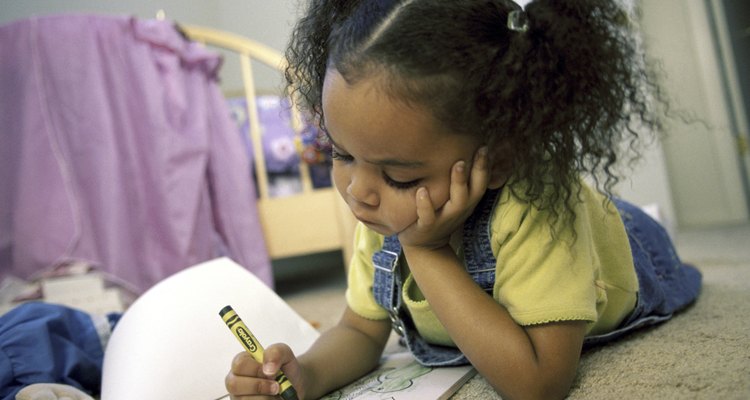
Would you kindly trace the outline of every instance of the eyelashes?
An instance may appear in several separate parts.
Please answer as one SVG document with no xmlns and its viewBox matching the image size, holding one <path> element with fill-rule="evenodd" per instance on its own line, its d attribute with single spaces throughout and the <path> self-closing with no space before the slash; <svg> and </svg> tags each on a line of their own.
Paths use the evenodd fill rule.
<svg viewBox="0 0 750 400">
<path fill-rule="evenodd" d="M 332 147 L 331 150 L 331 156 L 333 160 L 335 160 L 345 162 L 349 162 L 353 161 L 353 157 L 352 156 L 341 153 L 334 147 Z"/>
<path fill-rule="evenodd" d="M 401 190 L 406 190 L 411 189 L 415 187 L 420 183 L 419 179 L 406 182 L 396 181 L 389 177 L 383 172 L 382 176 L 385 182 L 390 186 L 396 189 Z"/>
<path fill-rule="evenodd" d="M 406 190 L 411 189 L 419 185 L 422 179 L 417 179 L 405 182 L 395 180 L 390 177 L 384 172 L 382 172 L 382 178 L 387 185 L 398 190 Z M 351 156 L 340 152 L 334 147 L 332 147 L 331 152 L 331 156 L 333 160 L 342 162 L 346 163 L 350 163 L 354 161 L 354 158 Z"/>
</svg>

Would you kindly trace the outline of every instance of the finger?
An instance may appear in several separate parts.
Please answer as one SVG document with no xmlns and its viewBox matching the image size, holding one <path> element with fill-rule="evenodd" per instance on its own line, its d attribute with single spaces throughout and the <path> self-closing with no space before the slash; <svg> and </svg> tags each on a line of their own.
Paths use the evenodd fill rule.
<svg viewBox="0 0 750 400">
<path fill-rule="evenodd" d="M 279 393 L 279 384 L 271 377 L 266 376 L 263 372 L 261 363 L 257 362 L 248 352 L 240 352 L 233 359 L 230 371 L 225 378 L 225 386 L 233 399 L 242 399 L 246 396 L 268 395 L 273 396 Z"/>
<path fill-rule="evenodd" d="M 462 160 L 455 163 L 452 169 L 450 188 L 450 202 L 459 205 L 461 208 L 465 203 L 468 196 L 466 165 L 465 161 Z"/>
<path fill-rule="evenodd" d="M 469 186 L 470 197 L 474 198 L 482 196 L 486 190 L 489 183 L 489 171 L 488 150 L 486 146 L 482 146 L 476 151 L 469 180 L 470 181 Z"/>
<path fill-rule="evenodd" d="M 262 373 L 261 364 L 256 361 L 248 352 L 240 352 L 233 358 L 231 366 L 231 372 L 239 376 L 245 376 L 262 377 L 266 376 Z"/>
<path fill-rule="evenodd" d="M 269 377 L 274 377 L 276 373 L 280 370 L 282 366 L 292 363 L 295 359 L 293 352 L 288 345 L 282 343 L 278 343 L 272 345 L 265 349 L 263 361 L 262 372 Z"/>
<path fill-rule="evenodd" d="M 254 396 L 261 395 L 274 396 L 278 394 L 280 390 L 279 383 L 272 379 L 246 376 L 239 376 L 230 372 L 225 378 L 225 387 L 234 400 L 235 398 L 239 399 L 244 398 L 243 396 Z"/>
<path fill-rule="evenodd" d="M 418 220 L 417 221 L 417 226 L 421 229 L 430 227 L 434 224 L 436 217 L 434 209 L 428 191 L 425 187 L 420 187 L 416 193 L 416 207 Z"/>
</svg>

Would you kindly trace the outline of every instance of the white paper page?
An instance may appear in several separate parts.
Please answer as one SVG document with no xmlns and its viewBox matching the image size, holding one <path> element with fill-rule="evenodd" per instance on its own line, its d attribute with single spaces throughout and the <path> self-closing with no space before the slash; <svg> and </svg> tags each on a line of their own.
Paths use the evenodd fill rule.
<svg viewBox="0 0 750 400">
<path fill-rule="evenodd" d="M 149 400 L 180 399 L 213 400 L 225 395 L 224 379 L 229 369 L 233 357 L 244 349 L 217 314 L 224 306 L 231 305 L 264 347 L 279 342 L 287 343 L 298 355 L 307 350 L 320 334 L 284 302 L 279 296 L 248 271 L 227 258 L 220 258 L 184 270 L 155 285 L 130 306 L 115 328 L 105 351 L 101 400 Z"/>
<path fill-rule="evenodd" d="M 421 366 L 408 351 L 388 355 L 377 370 L 341 389 L 333 392 L 322 398 L 321 400 L 410 400 L 433 399 L 447 399 L 467 381 L 476 374 L 476 370 L 470 365 L 455 367 L 446 367 L 434 368 Z"/>
</svg>

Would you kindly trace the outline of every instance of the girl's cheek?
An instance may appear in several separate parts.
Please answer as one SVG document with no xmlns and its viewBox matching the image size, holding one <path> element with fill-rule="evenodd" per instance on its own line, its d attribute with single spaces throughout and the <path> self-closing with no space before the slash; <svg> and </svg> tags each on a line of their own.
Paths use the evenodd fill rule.
<svg viewBox="0 0 750 400">
<path fill-rule="evenodd" d="M 349 178 L 347 174 L 340 167 L 334 166 L 332 172 L 333 183 L 335 187 L 338 191 L 342 197 L 346 197 L 346 193 L 347 187 L 349 183 Z"/>
<path fill-rule="evenodd" d="M 416 201 L 416 190 L 409 190 L 402 193 L 396 193 L 383 201 L 387 202 L 387 207 L 384 202 L 381 210 L 385 219 L 392 227 L 396 231 L 401 231 L 413 223 L 417 220 Z"/>
<path fill-rule="evenodd" d="M 409 214 L 413 211 L 416 215 L 416 188 L 411 190 L 397 191 L 392 193 L 384 200 L 388 202 L 388 207 L 391 211 L 391 215 L 404 215 Z"/>
<path fill-rule="evenodd" d="M 428 187 L 429 194 L 434 208 L 437 210 L 441 208 L 446 204 L 449 199 L 449 184 L 446 184 L 433 187 Z"/>
</svg>

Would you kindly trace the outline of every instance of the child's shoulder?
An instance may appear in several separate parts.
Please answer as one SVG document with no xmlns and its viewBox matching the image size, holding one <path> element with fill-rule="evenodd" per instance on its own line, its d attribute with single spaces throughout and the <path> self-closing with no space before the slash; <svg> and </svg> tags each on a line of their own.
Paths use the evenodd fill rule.
<svg viewBox="0 0 750 400">
<path fill-rule="evenodd" d="M 553 214 L 563 212 L 573 212 L 577 216 L 595 214 L 600 215 L 611 214 L 616 217 L 616 213 L 611 213 L 611 203 L 609 206 L 603 194 L 593 188 L 584 181 L 580 181 L 580 190 L 573 194 L 574 198 L 570 209 L 566 209 L 561 205 L 557 205 L 557 211 L 553 210 L 553 206 L 541 207 L 535 202 L 527 200 L 523 196 L 526 186 L 521 182 L 513 186 L 507 185 L 503 188 L 489 217 L 490 234 L 495 242 L 504 242 L 508 236 L 520 234 L 530 238 L 536 235 L 550 236 L 553 229 L 556 239 L 564 239 L 569 235 L 574 238 L 578 222 Z"/>
</svg>

